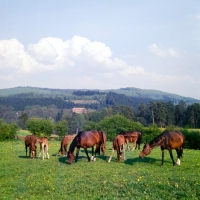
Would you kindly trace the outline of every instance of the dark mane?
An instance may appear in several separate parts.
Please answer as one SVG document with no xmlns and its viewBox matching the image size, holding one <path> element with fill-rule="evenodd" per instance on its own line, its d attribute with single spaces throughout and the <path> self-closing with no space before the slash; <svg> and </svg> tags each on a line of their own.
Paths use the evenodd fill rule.
<svg viewBox="0 0 200 200">
<path fill-rule="evenodd" d="M 72 141 L 70 145 L 69 150 L 70 153 L 74 152 L 75 149 L 80 137 L 82 133 L 83 132 L 79 132 Z"/>
<path fill-rule="evenodd" d="M 159 145 L 157 144 L 159 144 L 163 141 L 164 137 L 163 138 L 164 134 L 164 133 L 156 137 L 149 143 L 150 147 L 154 147 Z"/>
</svg>

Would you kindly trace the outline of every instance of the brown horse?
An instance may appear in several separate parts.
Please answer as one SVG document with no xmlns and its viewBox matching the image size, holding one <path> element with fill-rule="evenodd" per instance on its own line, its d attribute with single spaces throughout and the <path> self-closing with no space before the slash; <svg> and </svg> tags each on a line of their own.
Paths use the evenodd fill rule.
<svg viewBox="0 0 200 200">
<path fill-rule="evenodd" d="M 62 156 L 67 156 L 67 149 L 69 140 L 67 136 L 64 136 L 62 139 L 59 151 L 58 150 L 57 157 L 61 151 L 61 153 Z"/>
<path fill-rule="evenodd" d="M 93 130 L 91 131 L 82 131 L 77 134 L 70 145 L 68 152 L 68 163 L 71 164 L 74 159 L 74 152 L 75 148 L 77 148 L 75 162 L 77 162 L 78 157 L 80 149 L 81 148 L 83 148 L 84 149 L 88 159 L 88 163 L 89 162 L 92 160 L 96 161 L 96 154 L 100 154 L 100 146 L 104 156 L 106 152 L 106 135 L 103 131 L 99 131 Z M 92 148 L 92 155 L 91 160 L 88 154 L 87 148 Z M 95 154 L 94 151 L 94 146 L 96 145 Z"/>
<path fill-rule="evenodd" d="M 35 137 L 37 136 L 31 135 L 27 135 L 25 138 L 25 142 L 26 156 L 27 158 L 27 150 L 29 146 L 29 156 L 30 158 L 32 153 L 32 158 L 35 158 L 36 156 L 36 150 L 38 142 L 37 138 Z"/>
<path fill-rule="evenodd" d="M 108 162 L 110 162 L 114 153 L 114 150 L 118 151 L 117 152 L 117 157 L 119 162 L 121 162 L 121 156 L 123 152 L 124 156 L 124 160 L 126 160 L 125 155 L 125 146 L 124 148 L 125 143 L 125 139 L 124 135 L 120 134 L 118 135 L 117 135 L 113 141 L 113 146 L 111 154 L 109 159 Z"/>
<path fill-rule="evenodd" d="M 39 159 L 41 155 L 41 152 L 43 154 L 42 159 L 45 160 L 43 159 L 47 157 L 49 160 L 49 152 L 48 154 L 49 145 L 48 138 L 46 137 L 39 137 L 41 138 L 37 138 L 39 143 L 40 143 L 40 152 L 38 158 Z"/>
<path fill-rule="evenodd" d="M 184 135 L 181 132 L 177 131 L 164 131 L 163 133 L 152 140 L 149 144 L 145 144 L 143 150 L 140 152 L 139 157 L 142 158 L 147 155 L 150 154 L 152 149 L 158 146 L 161 146 L 162 156 L 162 161 L 161 165 L 163 165 L 164 161 L 164 149 L 168 149 L 171 158 L 174 166 L 175 164 L 172 153 L 172 149 L 175 149 L 177 153 L 177 157 L 178 156 L 176 164 L 179 165 L 180 165 L 180 157 L 182 156 L 183 152 L 183 146 L 185 139 Z"/>
<path fill-rule="evenodd" d="M 136 149 L 138 145 L 138 150 L 140 149 L 140 145 L 142 137 L 142 133 L 139 131 L 133 130 L 135 131 L 129 131 L 121 132 L 120 134 L 124 135 L 125 139 L 125 142 L 127 146 L 127 149 L 130 150 L 129 142 L 133 142 L 133 146 L 132 151 Z"/>
</svg>

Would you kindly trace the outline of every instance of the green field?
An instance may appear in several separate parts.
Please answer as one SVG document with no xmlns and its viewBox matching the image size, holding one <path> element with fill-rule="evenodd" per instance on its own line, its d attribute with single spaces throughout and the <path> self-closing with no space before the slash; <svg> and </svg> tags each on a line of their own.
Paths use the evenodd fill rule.
<svg viewBox="0 0 200 200">
<path fill-rule="evenodd" d="M 97 157 L 97 161 L 88 163 L 85 153 L 81 151 L 77 163 L 70 165 L 66 164 L 67 158 L 55 155 L 59 149 L 60 141 L 50 141 L 50 160 L 29 159 L 25 158 L 25 150 L 23 141 L 16 140 L 10 141 L 0 142 L 0 195 L 0 199 L 57 199 L 138 199 L 199 199 L 200 195 L 200 151 L 194 150 L 184 149 L 183 157 L 181 161 L 181 166 L 177 166 L 173 167 L 171 160 L 167 151 L 165 153 L 165 162 L 163 167 L 159 166 L 161 162 L 161 152 L 159 147 L 153 150 L 151 154 L 142 160 L 138 158 L 139 153 L 138 149 L 132 152 L 126 152 L 127 161 L 118 164 L 116 157 L 116 151 L 111 162 L 107 163 L 111 150 L 111 142 L 107 142 L 107 152 L 105 157 L 101 155 Z M 177 157 L 173 151 L 174 157 Z"/>
</svg>

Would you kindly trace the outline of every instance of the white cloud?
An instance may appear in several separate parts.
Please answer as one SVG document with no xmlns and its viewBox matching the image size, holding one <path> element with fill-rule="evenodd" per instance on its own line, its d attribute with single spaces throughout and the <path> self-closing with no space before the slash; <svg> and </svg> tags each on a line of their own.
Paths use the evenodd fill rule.
<svg viewBox="0 0 200 200">
<path fill-rule="evenodd" d="M 187 76 L 178 74 L 171 75 L 167 71 L 163 71 L 164 75 L 156 72 L 156 67 L 146 64 L 146 69 L 150 69 L 148 73 L 142 66 L 128 64 L 123 60 L 118 58 L 114 58 L 111 49 L 104 43 L 96 41 L 92 42 L 86 38 L 78 36 L 75 36 L 69 40 L 64 41 L 58 38 L 43 38 L 35 44 L 28 45 L 27 50 L 17 39 L 5 40 L 0 40 L 0 68 L 1 72 L 0 77 L 0 84 L 2 88 L 21 86 L 31 86 L 55 88 L 75 88 L 79 89 L 83 88 L 90 89 L 112 89 L 124 87 L 134 87 L 151 89 L 155 89 L 177 93 L 176 91 L 182 92 L 184 94 L 186 86 L 197 89 L 200 87 L 200 83 L 187 74 Z M 179 56 L 178 52 L 173 48 L 168 48 L 160 47 L 155 44 L 149 45 L 149 51 L 157 55 L 158 56 L 166 58 Z"/>
<path fill-rule="evenodd" d="M 166 55 L 166 53 L 163 49 L 159 48 L 156 44 L 152 44 L 148 46 L 149 51 L 154 54 L 161 57 L 165 57 Z"/>
<path fill-rule="evenodd" d="M 31 66 L 35 65 L 36 64 L 34 60 L 35 59 L 32 59 L 30 55 L 29 55 L 24 51 L 24 47 L 19 41 L 15 39 L 10 39 L 12 40 L 1 40 L 0 43 L 0 68 L 2 73 L 6 73 L 7 74 L 11 72 L 12 74 L 12 70 L 19 72 L 19 73 L 24 72 L 30 72 L 31 70 Z"/>
<path fill-rule="evenodd" d="M 171 48 L 167 49 L 162 47 L 158 47 L 156 44 L 152 44 L 148 46 L 148 48 L 149 52 L 150 52 L 156 55 L 156 56 L 163 57 L 171 57 L 169 56 L 174 57 L 178 57 L 180 55 L 177 51 L 176 52 L 174 48 Z"/>
</svg>

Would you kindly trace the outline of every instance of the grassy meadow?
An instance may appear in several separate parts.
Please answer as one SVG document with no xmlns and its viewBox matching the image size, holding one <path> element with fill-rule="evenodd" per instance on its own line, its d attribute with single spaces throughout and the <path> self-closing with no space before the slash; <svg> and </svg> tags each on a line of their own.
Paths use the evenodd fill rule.
<svg viewBox="0 0 200 200">
<path fill-rule="evenodd" d="M 138 156 L 140 151 L 136 150 L 130 152 L 126 151 L 127 160 L 118 164 L 115 152 L 110 164 L 107 161 L 111 152 L 111 142 L 107 142 L 107 149 L 106 156 L 99 155 L 96 162 L 92 161 L 88 163 L 85 152 L 81 149 L 78 162 L 71 165 L 67 165 L 67 157 L 55 156 L 59 149 L 60 145 L 60 141 L 50 141 L 50 147 L 49 151 L 50 155 L 50 160 L 30 159 L 25 158 L 25 152 L 24 141 L 16 140 L 0 142 L 0 199 L 28 199 L 83 199 L 171 199 L 199 199 L 200 193 L 200 150 L 194 150 L 184 149 L 183 157 L 181 160 L 181 165 L 173 167 L 168 151 L 165 151 L 165 159 L 164 166 L 160 167 L 161 159 L 161 153 L 160 148 L 153 149 L 150 155 L 141 160 Z M 176 159 L 175 150 L 173 154 Z M 37 152 L 39 153 L 39 147 Z"/>
</svg>

